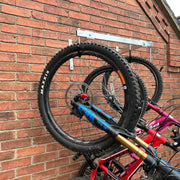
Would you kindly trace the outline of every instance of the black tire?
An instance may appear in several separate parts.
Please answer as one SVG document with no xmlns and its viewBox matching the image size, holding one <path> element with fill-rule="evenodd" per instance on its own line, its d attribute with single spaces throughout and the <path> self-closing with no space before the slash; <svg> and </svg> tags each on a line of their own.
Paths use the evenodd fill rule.
<svg viewBox="0 0 180 180">
<path fill-rule="evenodd" d="M 144 82 L 147 89 L 148 98 L 149 100 L 152 104 L 156 104 L 159 100 L 161 97 L 163 89 L 163 84 L 162 77 L 160 72 L 153 63 L 152 63 L 146 59 L 141 57 L 135 56 L 126 56 L 125 59 L 127 59 L 128 62 L 136 73 L 140 76 L 143 81 Z M 143 72 L 148 74 L 143 75 Z M 151 80 L 151 82 L 148 81 Z M 135 66 L 132 65 L 134 64 Z"/>
<path fill-rule="evenodd" d="M 107 66 L 102 66 L 96 69 L 89 74 L 84 81 L 84 82 L 90 86 L 90 85 L 93 81 L 93 80 L 98 78 L 98 76 L 102 76 L 102 90 L 105 98 L 108 104 L 113 108 L 120 113 L 122 113 L 124 108 L 123 105 L 123 104 L 118 96 L 114 97 L 113 93 L 111 91 L 108 87 L 109 87 L 108 84 L 112 71 L 113 73 L 113 68 L 109 65 L 105 65 Z M 147 108 L 148 99 L 147 94 L 146 88 L 143 81 L 142 80 L 135 72 L 135 76 L 137 79 L 139 84 L 140 90 L 140 98 L 141 103 L 140 105 L 141 113 L 140 117 L 142 117 L 144 114 Z M 116 79 L 115 78 L 115 82 L 110 81 L 112 87 L 112 84 L 114 87 L 114 83 L 116 83 Z"/>
<path fill-rule="evenodd" d="M 140 90 L 136 78 L 135 78 L 131 69 L 127 62 L 122 57 L 106 46 L 94 43 L 83 43 L 70 46 L 64 49 L 55 55 L 47 65 L 41 77 L 38 92 L 38 101 L 40 113 L 44 123 L 47 129 L 58 142 L 67 148 L 79 152 L 89 152 L 100 151 L 112 145 L 113 141 L 111 137 L 100 130 L 92 127 L 91 123 L 83 117 L 81 119 L 71 113 L 72 108 L 71 103 L 68 104 L 80 90 L 82 91 L 82 84 L 78 85 L 74 82 L 83 82 L 85 77 L 92 71 L 99 66 L 109 64 L 112 66 L 119 76 L 118 78 L 122 85 L 123 83 L 124 99 L 124 110 L 121 116 L 119 125 L 124 128 L 126 128 L 130 131 L 133 131 L 136 125 L 140 115 L 139 104 L 140 106 Z M 74 71 L 69 71 L 69 60 L 74 59 Z M 77 85 L 79 89 L 75 89 Z M 70 92 L 70 87 L 73 87 Z M 105 104 L 100 103 L 105 106 Z M 110 109 L 106 107 L 106 109 Z"/>
</svg>

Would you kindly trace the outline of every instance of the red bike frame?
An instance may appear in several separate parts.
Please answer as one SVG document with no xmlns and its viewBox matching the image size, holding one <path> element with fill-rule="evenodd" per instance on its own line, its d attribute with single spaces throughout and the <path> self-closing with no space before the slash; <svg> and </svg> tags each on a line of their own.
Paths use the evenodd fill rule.
<svg viewBox="0 0 180 180">
<path fill-rule="evenodd" d="M 112 155 L 104 159 L 97 159 L 96 161 L 98 166 L 97 167 L 101 169 L 108 175 L 113 179 L 117 179 L 126 180 L 131 178 L 136 172 L 143 162 L 143 160 L 139 158 L 128 150 L 129 149 L 123 149 L 123 150 Z M 170 115 L 158 107 L 148 103 L 148 107 L 152 109 L 160 115 L 161 115 L 161 117 L 155 120 L 148 125 L 149 129 L 147 133 L 149 134 L 143 138 L 143 141 L 149 144 L 152 143 L 151 146 L 155 148 L 161 145 L 161 144 L 165 144 L 167 141 L 167 139 L 163 136 L 159 134 L 161 132 L 169 127 L 174 124 L 180 122 L 174 118 Z M 116 176 L 118 172 L 115 173 L 115 174 L 110 171 L 104 164 L 107 164 L 107 162 L 111 162 L 114 159 L 123 155 L 125 154 L 129 154 L 132 158 L 133 156 L 134 161 L 127 165 L 125 171 L 118 176 Z M 91 178 L 90 180 L 96 180 L 97 168 L 93 170 L 92 169 Z M 158 129 L 158 131 L 153 130 L 152 128 L 157 126 L 161 128 Z M 144 131 L 140 129 L 137 129 L 137 133 L 140 134 Z M 106 180 L 106 177 L 103 179 Z"/>
</svg>

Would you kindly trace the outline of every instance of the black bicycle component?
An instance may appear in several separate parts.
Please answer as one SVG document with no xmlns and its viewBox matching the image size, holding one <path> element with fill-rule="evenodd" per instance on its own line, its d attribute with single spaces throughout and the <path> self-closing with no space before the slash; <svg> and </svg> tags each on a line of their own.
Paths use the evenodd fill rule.
<svg viewBox="0 0 180 180">
<path fill-rule="evenodd" d="M 158 180 L 180 180 L 180 172 L 174 169 L 174 167 L 173 167 L 165 161 L 163 160 L 159 160 L 159 161 L 156 168 L 156 172 L 153 177 L 153 179 Z"/>
<path fill-rule="evenodd" d="M 88 120 L 94 125 L 99 128 L 102 129 L 113 137 L 115 137 L 120 134 L 123 136 L 130 138 L 135 138 L 136 136 L 136 134 L 127 130 L 127 129 L 122 128 L 117 125 L 115 126 L 114 124 L 110 124 L 105 120 L 103 119 L 92 111 L 82 104 L 73 100 L 71 102 L 72 106 L 73 104 L 74 109 L 76 109 L 78 110 L 80 114 L 85 115 Z M 111 122 L 113 122 L 112 120 Z"/>
<path fill-rule="evenodd" d="M 180 135 L 178 131 L 174 130 L 172 130 L 172 131 L 174 135 L 172 137 L 171 135 L 171 140 L 172 138 L 175 142 L 173 144 L 174 147 L 176 147 L 180 146 Z"/>
<path fill-rule="evenodd" d="M 121 98 L 121 93 L 117 91 L 117 87 L 116 84 L 118 84 L 117 78 L 113 78 L 114 74 L 113 73 L 113 67 L 109 66 L 111 65 L 105 65 L 107 66 L 102 66 L 96 69 L 89 74 L 84 81 L 85 84 L 92 85 L 90 84 L 94 81 L 102 81 L 102 85 L 101 89 L 103 93 L 105 99 L 108 104 L 115 110 L 120 114 L 124 113 L 123 112 L 124 107 L 124 103 L 122 97 Z M 141 112 L 140 118 L 141 117 L 142 117 L 146 110 L 148 101 L 147 94 L 147 92 L 144 84 L 140 77 L 135 73 L 134 74 L 134 75 L 138 81 L 138 82 L 140 89 L 140 98 L 141 103 L 139 107 L 139 109 Z"/>
<path fill-rule="evenodd" d="M 162 94 L 163 87 L 163 83 L 161 74 L 159 70 L 157 69 L 155 65 L 146 59 L 141 57 L 135 56 L 126 56 L 125 58 L 130 64 L 133 69 L 142 79 L 145 84 L 146 88 L 147 88 L 147 92 L 148 96 L 149 99 L 152 104 L 156 104 L 159 100 Z M 160 70 L 162 71 L 162 67 Z"/>
<path fill-rule="evenodd" d="M 76 153 L 73 158 L 74 162 L 75 161 L 83 154 L 81 153 Z"/>
<path fill-rule="evenodd" d="M 90 99 L 91 103 L 94 96 L 94 104 L 102 108 L 104 112 L 119 120 L 118 125 L 131 131 L 133 131 L 139 118 L 140 114 L 138 107 L 140 106 L 140 93 L 139 86 L 131 68 L 123 57 L 110 48 L 99 44 L 86 42 L 86 43 L 75 44 L 66 48 L 65 48 L 56 54 L 47 65 L 42 75 L 39 86 L 38 93 L 38 104 L 42 119 L 47 129 L 57 141 L 67 148 L 77 152 L 94 152 L 101 151 L 110 147 L 114 143 L 113 139 L 103 131 L 93 126 L 85 117 L 80 115 L 73 109 L 74 114 L 70 114 L 72 108 L 71 101 L 76 95 L 86 93 Z M 114 109 L 109 106 L 103 96 L 102 89 L 97 87 L 101 87 L 102 81 L 94 81 L 94 86 L 84 86 L 84 79 L 95 69 L 108 63 L 112 68 L 117 81 L 116 87 L 121 90 L 121 94 L 116 94 L 123 99 L 123 105 L 125 109 L 121 115 Z M 73 71 L 71 68 L 71 61 L 73 58 Z M 81 102 L 84 104 L 85 99 L 81 98 Z M 93 89 L 89 96 L 90 89 Z M 85 93 L 84 89 L 88 90 Z"/>
</svg>

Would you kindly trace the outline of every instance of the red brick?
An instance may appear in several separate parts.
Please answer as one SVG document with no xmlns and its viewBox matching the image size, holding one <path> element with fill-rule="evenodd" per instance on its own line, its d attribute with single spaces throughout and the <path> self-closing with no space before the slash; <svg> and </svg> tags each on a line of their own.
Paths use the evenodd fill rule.
<svg viewBox="0 0 180 180">
<path fill-rule="evenodd" d="M 20 27 L 14 25 L 2 24 L 1 26 L 1 30 L 2 32 L 6 32 L 16 34 L 31 35 L 31 31 L 30 28 Z"/>
<path fill-rule="evenodd" d="M 9 14 L 12 14 L 17 16 L 30 17 L 31 16 L 31 12 L 28 10 L 24 9 L 11 6 L 3 5 L 1 7 L 1 12 Z"/>
<path fill-rule="evenodd" d="M 99 2 L 91 1 L 90 4 L 91 2 L 91 6 L 89 7 L 91 7 L 102 10 L 107 11 L 108 11 L 110 7 L 109 7 L 105 4 L 103 4 Z"/>
<path fill-rule="evenodd" d="M 18 148 L 27 147 L 31 145 L 31 139 L 21 139 L 23 140 L 19 139 L 21 140 L 16 140 L 4 142 L 1 143 L 1 148 L 2 150 L 6 150 L 17 149 Z"/>
<path fill-rule="evenodd" d="M 68 0 L 71 2 L 78 4 L 87 5 L 85 6 L 90 6 L 90 0 L 82 0 L 84 1 L 78 0 Z"/>
<path fill-rule="evenodd" d="M 68 46 L 68 42 L 65 42 L 57 40 L 58 41 L 54 40 L 46 40 L 46 46 L 51 47 L 59 48 L 63 48 L 67 46 Z"/>
<path fill-rule="evenodd" d="M 82 6 L 81 8 L 81 12 L 85 14 L 89 14 L 97 16 L 100 16 L 101 11 L 96 9 L 94 9 L 91 7 L 86 7 Z"/>
<path fill-rule="evenodd" d="M 38 3 L 26 0 L 16 0 L 16 6 L 23 7 L 24 8 L 36 10 L 41 11 L 43 11 L 43 4 Z"/>
<path fill-rule="evenodd" d="M 38 154 L 45 152 L 45 146 L 37 146 L 33 147 L 26 148 L 20 149 L 18 149 L 17 152 L 18 157 L 28 156 Z"/>
<path fill-rule="evenodd" d="M 0 0 L 1 3 L 8 4 L 15 5 L 15 0 L 10 0 L 12 1 L 6 0 Z"/>
<path fill-rule="evenodd" d="M 4 71 L 17 72 L 27 72 L 29 70 L 29 66 L 26 64 L 11 63 L 1 63 L 0 70 L 0 71 Z"/>
<path fill-rule="evenodd" d="M 42 136 L 34 137 L 33 140 L 33 144 L 36 145 L 49 143 L 55 141 L 53 137 L 50 135 L 44 135 Z"/>
<path fill-rule="evenodd" d="M 15 138 L 15 133 L 11 131 L 7 132 L 1 132 L 0 135 L 0 141 L 10 140 L 11 138 L 11 140 Z"/>
<path fill-rule="evenodd" d="M 0 101 L 6 101 L 4 100 L 9 101 L 15 100 L 15 93 L 13 92 L 0 92 Z"/>
<path fill-rule="evenodd" d="M 64 168 L 59 168 L 59 173 L 61 174 L 68 173 L 69 171 L 69 173 L 76 170 L 79 171 L 80 167 L 80 164 L 78 163 L 74 164 L 73 164 L 63 167 Z"/>
<path fill-rule="evenodd" d="M 16 180 L 31 180 L 31 175 L 25 175 L 27 176 L 23 176 L 13 179 Z"/>
<path fill-rule="evenodd" d="M 26 110 L 22 111 L 18 111 L 17 114 L 18 119 L 33 118 L 39 117 L 40 115 L 39 116 L 39 111 L 37 110 Z"/>
<path fill-rule="evenodd" d="M 56 152 L 52 152 L 38 155 L 35 155 L 33 158 L 33 163 L 35 163 L 47 161 L 55 159 L 58 159 L 58 155 L 59 157 L 57 150 Z"/>
<path fill-rule="evenodd" d="M 59 175 L 58 179 L 53 179 L 51 180 L 56 180 L 60 179 L 67 180 L 71 179 L 70 174 L 62 174 L 64 175 Z M 77 175 L 76 174 L 76 176 L 77 176 Z"/>
<path fill-rule="evenodd" d="M 46 4 L 48 4 L 56 6 L 57 5 L 57 1 L 55 0 L 33 0 L 35 1 Z"/>
<path fill-rule="evenodd" d="M 0 102 L 0 110 L 3 111 L 16 110 L 20 109 L 19 110 L 27 109 L 30 108 L 30 102 Z"/>
<path fill-rule="evenodd" d="M 17 60 L 20 64 L 21 61 L 21 63 L 34 64 L 43 64 L 45 62 L 45 58 L 41 56 L 37 56 L 29 55 L 18 54 L 17 56 Z"/>
<path fill-rule="evenodd" d="M 77 27 L 81 26 L 80 25 L 80 20 L 76 19 L 69 18 L 65 17 L 60 17 L 62 18 L 59 18 L 58 22 L 61 24 L 65 24 L 66 26 L 69 25 Z M 66 35 L 68 35 L 67 33 Z M 69 30 L 68 31 L 69 33 Z"/>
<path fill-rule="evenodd" d="M 14 158 L 15 152 L 13 151 L 8 151 L 4 152 L 0 152 L 0 161 L 2 161 L 9 160 Z"/>
<path fill-rule="evenodd" d="M 0 130 L 10 130 L 24 128 L 29 128 L 31 126 L 31 122 L 28 120 L 18 120 L 14 121 L 8 121 L 4 123 L 5 122 L 0 122 Z"/>
<path fill-rule="evenodd" d="M 15 175 L 15 174 L 14 170 L 12 170 L 3 172 L 0 173 L 1 177 L 2 180 L 9 179 L 14 179 Z"/>
<path fill-rule="evenodd" d="M 69 12 L 69 17 L 71 18 L 78 19 L 86 21 L 89 21 L 90 20 L 90 16 L 88 15 L 87 15 L 80 13 L 72 11 Z"/>
<path fill-rule="evenodd" d="M 10 34 L 0 33 L 0 41 L 2 42 L 6 42 L 15 43 L 16 41 L 16 37 L 15 36 Z"/>
<path fill-rule="evenodd" d="M 49 176 L 52 180 L 52 177 L 57 175 L 58 173 L 57 169 L 51 169 L 53 170 L 49 170 L 37 173 L 33 174 L 32 177 L 34 180 L 37 179 L 42 179 L 49 178 Z"/>
<path fill-rule="evenodd" d="M 40 46 L 44 46 L 45 42 L 44 40 L 39 38 L 35 38 L 23 36 L 18 36 L 17 38 L 17 42 L 20 44 L 33 45 L 37 46 L 35 45 Z"/>
<path fill-rule="evenodd" d="M 0 73 L 0 81 L 10 81 L 15 80 L 15 74 L 11 73 Z M 0 98 L 1 100 L 1 96 Z"/>
<path fill-rule="evenodd" d="M 17 74 L 17 78 L 19 81 L 28 82 L 36 81 L 40 80 L 40 74 L 25 73 L 19 73 Z"/>
<path fill-rule="evenodd" d="M 37 165 L 30 165 L 26 167 L 18 168 L 17 171 L 17 175 L 19 176 L 23 175 L 30 174 L 40 171 L 43 171 L 44 169 L 44 164 L 39 164 Z"/>
<path fill-rule="evenodd" d="M 139 6 L 137 2 L 134 0 L 126 0 L 126 3 L 131 5 L 134 6 Z"/>
<path fill-rule="evenodd" d="M 101 2 L 112 6 L 117 6 L 117 1 L 113 0 L 101 0 Z"/>
<path fill-rule="evenodd" d="M 61 32 L 62 33 L 63 32 L 67 33 L 69 31 L 67 26 L 58 25 L 51 23 L 46 23 L 45 25 L 45 29 L 52 30 L 52 31 Z"/>
<path fill-rule="evenodd" d="M 0 112 L 0 121 L 3 121 L 11 120 L 15 119 L 15 113 L 13 112 Z M 3 122 L 3 123 L 4 123 L 5 122 Z M 3 124 L 2 123 L 2 125 L 3 125 Z"/>
<path fill-rule="evenodd" d="M 35 19 L 47 21 L 52 22 L 56 22 L 57 21 L 57 17 L 54 15 L 46 14 L 41 12 L 35 11 L 32 12 L 32 17 Z"/>
<path fill-rule="evenodd" d="M 33 122 L 33 127 L 40 127 L 44 126 L 43 121 L 40 119 L 34 119 Z"/>
<path fill-rule="evenodd" d="M 40 21 L 29 19 L 25 18 L 27 19 L 23 18 L 17 18 L 17 24 L 20 25 L 30 27 L 38 28 L 43 29 L 44 25 L 44 23 Z"/>
<path fill-rule="evenodd" d="M 61 144 L 57 143 L 50 143 L 52 144 L 48 144 L 47 147 L 47 151 L 53 151 L 58 150 L 63 148 L 63 146 Z"/>
<path fill-rule="evenodd" d="M 13 82 L 9 83 L 7 82 L 8 83 L 4 82 L 1 83 L 0 81 L 0 90 L 3 91 L 3 90 L 8 91 L 16 91 L 25 90 L 29 90 L 30 88 L 30 84 L 26 83 L 15 83 Z"/>
<path fill-rule="evenodd" d="M 35 55 L 52 56 L 51 57 L 55 55 L 57 51 L 58 50 L 52 49 L 54 48 L 40 47 L 32 47 L 32 54 Z M 31 71 L 36 72 L 43 72 L 41 71 L 37 71 L 33 69 L 35 68 L 36 70 L 36 68 L 41 66 L 39 65 L 40 66 L 36 65 L 32 65 Z"/>
<path fill-rule="evenodd" d="M 57 32 L 48 31 L 36 29 L 33 29 L 33 36 L 35 37 L 39 37 L 47 39 L 57 39 L 58 36 Z"/>
<path fill-rule="evenodd" d="M 20 100 L 34 100 L 32 99 L 36 100 L 37 98 L 37 92 L 21 92 L 17 94 L 17 99 Z"/>
<path fill-rule="evenodd" d="M 90 29 L 100 31 L 101 26 L 97 24 L 87 22 L 83 21 L 85 22 L 81 22 L 81 27 L 85 29 Z"/>
<path fill-rule="evenodd" d="M 17 52 L 24 53 L 30 53 L 30 47 L 29 46 L 14 44 L 5 44 L 1 43 L 0 45 L 0 49 L 1 51 L 10 52 L 14 52 L 19 53 Z"/>
<path fill-rule="evenodd" d="M 71 2 L 59 0 L 56 2 L 58 3 L 58 7 L 65 9 L 73 10 L 76 11 L 80 11 L 80 9 L 81 5 L 79 4 L 75 4 Z"/>
<path fill-rule="evenodd" d="M 102 18 L 108 19 L 117 20 L 117 16 L 118 15 L 107 12 L 101 11 L 100 16 L 100 17 L 104 17 Z"/>
<path fill-rule="evenodd" d="M 61 158 L 57 160 L 53 160 L 46 163 L 46 165 L 47 169 L 54 168 L 67 165 L 69 164 L 69 158 L 67 157 L 63 158 Z"/>
<path fill-rule="evenodd" d="M 10 53 L 12 54 L 6 53 L 0 53 L 0 61 L 3 62 L 14 62 L 15 60 L 15 54 Z"/>
<path fill-rule="evenodd" d="M 62 16 L 66 16 L 67 17 L 68 16 L 68 12 L 65 10 L 61 8 L 59 8 L 52 6 L 45 6 L 44 8 L 44 12 L 57 15 Z"/>
<path fill-rule="evenodd" d="M 17 136 L 18 138 L 31 137 L 43 135 L 45 134 L 45 129 L 43 128 L 34 128 L 32 129 L 31 127 L 30 129 L 20 130 L 17 131 Z"/>
</svg>

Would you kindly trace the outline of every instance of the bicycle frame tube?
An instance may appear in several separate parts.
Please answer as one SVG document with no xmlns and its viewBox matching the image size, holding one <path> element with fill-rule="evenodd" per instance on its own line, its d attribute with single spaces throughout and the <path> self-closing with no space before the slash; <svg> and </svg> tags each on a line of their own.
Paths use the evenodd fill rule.
<svg viewBox="0 0 180 180">
<path fill-rule="evenodd" d="M 78 102 L 72 101 L 72 105 L 76 107 L 80 113 L 84 114 L 91 123 L 98 127 L 99 127 L 109 134 L 122 144 L 139 157 L 139 159 L 134 159 L 136 160 L 132 163 L 130 165 L 125 171 L 129 170 L 130 168 L 130 171 L 126 172 L 126 176 L 122 177 L 124 180 L 130 178 L 142 163 L 143 161 L 149 165 L 153 167 L 156 163 L 156 160 L 151 156 L 146 153 L 140 149 L 123 136 L 119 134 L 119 132 L 114 129 L 110 124 L 106 122 L 106 120 L 99 118 L 101 117 L 96 116 L 96 114 L 85 106 L 81 104 Z M 148 106 L 164 117 L 160 118 L 156 120 L 152 123 L 150 124 L 153 126 L 159 123 L 158 125 L 164 123 L 165 120 L 167 124 L 163 124 L 163 126 L 165 126 L 163 130 L 173 124 L 171 123 L 174 122 L 178 123 L 178 121 L 164 112 L 159 108 L 149 103 Z M 154 139 L 154 136 L 157 136 L 157 132 L 151 129 L 152 130 L 147 133 L 151 134 L 147 136 L 144 140 L 144 141 L 137 137 L 131 138 L 141 146 L 145 148 L 149 148 L 149 146 L 146 142 L 150 143 L 149 142 L 150 139 L 150 142 L 153 138 L 153 147 L 155 147 L 161 144 L 165 143 L 165 140 L 160 138 Z M 110 171 L 109 172 L 108 168 L 103 165 L 103 161 L 99 161 L 98 166 L 104 171 L 113 178 L 116 179 L 120 179 Z M 97 169 L 93 170 L 91 180 L 95 180 Z M 159 141 L 160 142 L 156 143 L 155 142 Z M 122 154 L 120 153 L 119 157 Z"/>
</svg>

